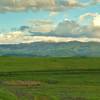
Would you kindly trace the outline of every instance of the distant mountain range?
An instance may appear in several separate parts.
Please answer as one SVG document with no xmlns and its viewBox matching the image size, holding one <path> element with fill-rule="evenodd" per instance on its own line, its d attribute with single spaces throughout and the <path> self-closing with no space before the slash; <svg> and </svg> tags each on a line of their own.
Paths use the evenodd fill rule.
<svg viewBox="0 0 100 100">
<path fill-rule="evenodd" d="M 83 42 L 72 41 L 74 42 L 60 43 L 53 43 L 41 42 L 37 42 L 26 44 L 9 44 L 3 45 L 5 44 L 0 45 L 0 56 L 27 56 L 40 57 L 44 56 L 57 57 L 70 57 L 77 56 L 82 57 L 80 56 L 85 57 L 93 57 L 100 56 L 100 43 L 96 42 L 87 42 L 81 43 Z"/>
</svg>

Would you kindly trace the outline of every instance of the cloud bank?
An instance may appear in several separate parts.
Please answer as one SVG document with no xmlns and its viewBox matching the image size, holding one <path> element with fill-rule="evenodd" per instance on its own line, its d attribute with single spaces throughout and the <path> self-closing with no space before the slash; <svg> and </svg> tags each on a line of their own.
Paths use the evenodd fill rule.
<svg viewBox="0 0 100 100">
<path fill-rule="evenodd" d="M 45 35 L 58 36 L 73 37 L 85 37 L 92 38 L 90 37 L 95 38 L 100 38 L 100 14 L 98 13 L 86 13 L 82 15 L 81 15 L 78 20 L 75 21 L 71 20 L 70 20 L 66 18 L 62 21 L 56 25 L 54 23 L 52 20 L 31 20 L 29 21 L 29 25 L 23 26 L 20 27 L 19 30 L 25 33 L 28 32 L 26 33 L 31 33 L 33 36 L 33 34 L 38 35 Z M 92 18 L 89 23 L 85 25 L 81 23 L 88 21 L 86 19 L 88 16 L 89 18 L 92 17 Z"/>
<path fill-rule="evenodd" d="M 20 11 L 35 10 L 47 10 L 55 12 L 57 11 L 61 11 L 68 8 L 79 7 L 86 7 L 91 5 L 95 5 L 100 2 L 100 0 L 91 0 L 91 2 L 84 2 L 86 3 L 79 1 L 81 0 L 0 0 L 0 12 L 16 12 Z"/>
<path fill-rule="evenodd" d="M 22 32 L 18 31 L 14 32 L 13 32 L 2 34 L 0 34 L 0 44 L 15 44 L 26 43 L 41 42 L 46 42 L 51 43 L 52 41 L 52 43 L 67 42 L 75 41 L 82 42 L 100 42 L 100 39 L 98 38 L 91 38 L 83 37 L 75 38 L 67 37 L 63 37 L 49 36 L 34 36 L 26 35 Z"/>
</svg>

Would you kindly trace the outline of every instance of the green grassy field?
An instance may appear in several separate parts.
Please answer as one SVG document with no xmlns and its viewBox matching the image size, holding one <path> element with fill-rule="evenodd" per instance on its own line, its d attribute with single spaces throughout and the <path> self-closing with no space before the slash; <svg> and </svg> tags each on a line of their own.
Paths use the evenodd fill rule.
<svg viewBox="0 0 100 100">
<path fill-rule="evenodd" d="M 0 100 L 100 100 L 100 58 L 31 58 L 7 57 L 0 57 Z"/>
</svg>

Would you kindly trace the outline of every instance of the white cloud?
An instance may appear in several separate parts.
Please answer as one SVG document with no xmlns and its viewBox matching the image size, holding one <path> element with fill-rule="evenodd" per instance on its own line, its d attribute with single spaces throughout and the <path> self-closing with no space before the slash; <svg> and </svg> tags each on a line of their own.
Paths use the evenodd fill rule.
<svg viewBox="0 0 100 100">
<path fill-rule="evenodd" d="M 52 22 L 54 21 L 48 20 L 30 20 L 29 23 L 30 28 L 28 29 L 32 32 L 41 32 L 45 33 L 46 32 L 50 32 L 54 30 L 55 26 L 56 25 Z"/>
<path fill-rule="evenodd" d="M 93 21 L 93 26 L 95 27 L 99 27 L 100 29 L 100 14 L 96 14 L 96 16 L 94 16 Z"/>
<path fill-rule="evenodd" d="M 0 44 L 16 44 L 25 43 L 40 42 L 55 42 L 53 43 L 66 42 L 74 41 L 85 42 L 92 42 L 90 41 L 95 42 L 100 42 L 100 39 L 98 38 L 91 38 L 81 37 L 77 38 L 63 37 L 49 36 L 33 36 L 27 35 L 22 32 L 18 31 L 14 32 L 11 32 L 3 34 L 0 34 Z"/>
<path fill-rule="evenodd" d="M 73 21 L 71 21 L 66 18 L 63 22 L 59 23 L 55 30 L 55 33 L 58 34 L 63 34 L 67 35 L 70 34 L 68 35 L 78 34 L 79 36 L 80 30 L 80 26 L 77 22 Z"/>
<path fill-rule="evenodd" d="M 58 15 L 58 12 L 54 12 L 52 11 L 49 15 L 50 17 Z"/>
<path fill-rule="evenodd" d="M 85 20 L 86 17 L 92 17 L 92 20 L 91 20 L 89 25 L 87 25 L 87 29 L 84 30 L 87 30 L 87 33 L 91 33 L 90 36 L 93 37 L 99 37 L 100 39 L 100 14 L 96 13 L 87 13 L 80 16 L 80 18 L 81 24 L 83 20 Z"/>
<path fill-rule="evenodd" d="M 21 42 L 22 38 L 24 37 L 24 33 L 20 31 L 16 31 L 16 32 L 2 33 L 0 35 L 0 44 L 1 44 L 5 43 L 3 44 L 9 43 L 14 44 L 12 43 L 17 43 Z"/>
<path fill-rule="evenodd" d="M 86 13 L 80 16 L 80 20 L 81 22 L 84 21 L 85 18 L 89 16 L 95 17 L 97 14 L 93 13 Z"/>
<path fill-rule="evenodd" d="M 93 17 L 93 20 L 91 22 L 92 26 L 95 27 L 100 27 L 100 14 L 96 13 L 86 13 L 80 16 L 80 22 L 85 21 L 83 20 L 87 17 Z"/>
</svg>

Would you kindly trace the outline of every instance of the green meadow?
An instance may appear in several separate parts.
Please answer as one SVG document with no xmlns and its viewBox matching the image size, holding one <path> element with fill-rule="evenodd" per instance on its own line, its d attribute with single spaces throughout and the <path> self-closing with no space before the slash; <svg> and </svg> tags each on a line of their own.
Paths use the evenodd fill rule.
<svg viewBox="0 0 100 100">
<path fill-rule="evenodd" d="M 82 57 L 64 58 L 47 58 L 43 57 L 39 58 L 25 57 L 0 57 L 0 100 L 100 100 L 100 58 L 90 58 Z"/>
</svg>

